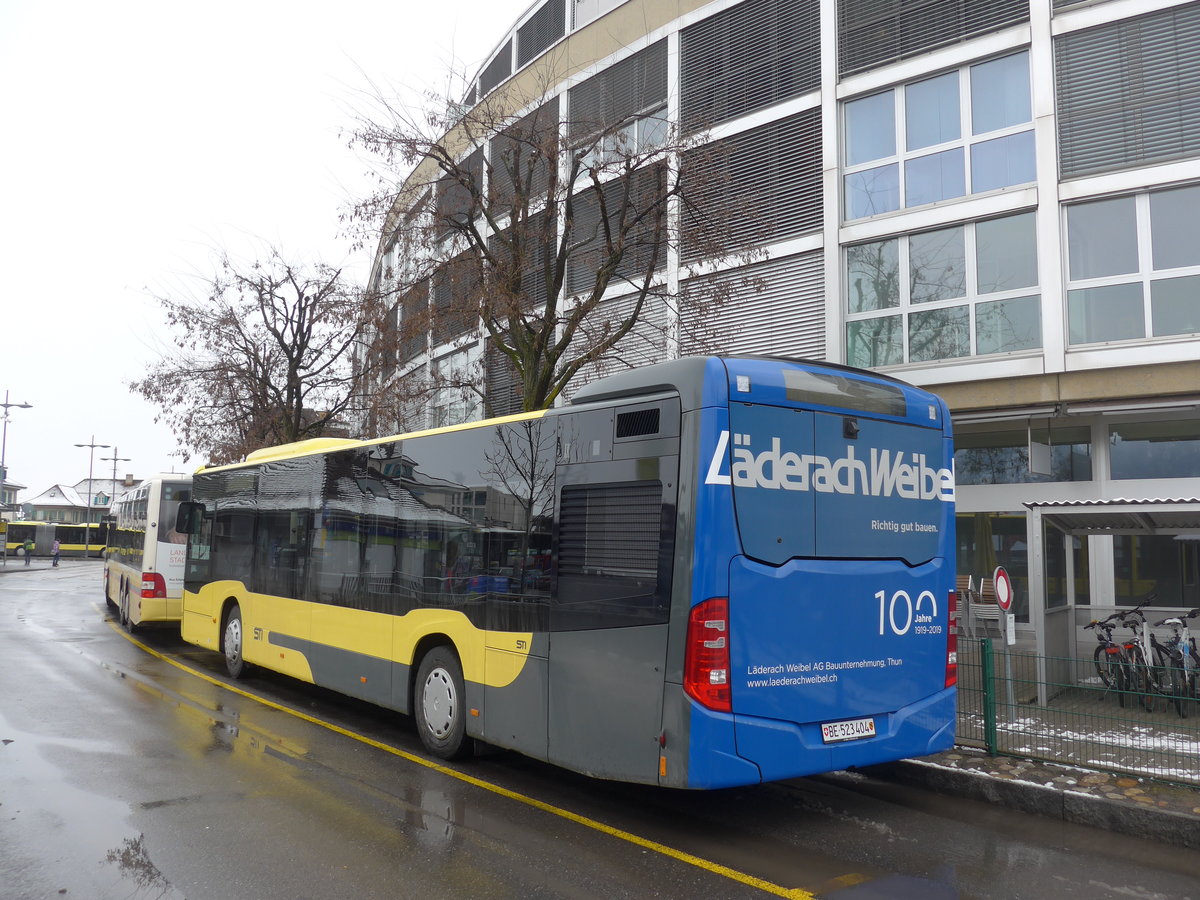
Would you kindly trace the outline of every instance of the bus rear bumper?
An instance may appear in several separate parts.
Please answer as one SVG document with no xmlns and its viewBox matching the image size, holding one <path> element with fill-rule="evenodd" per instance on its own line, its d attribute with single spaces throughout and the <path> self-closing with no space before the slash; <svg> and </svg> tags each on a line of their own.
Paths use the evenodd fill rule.
<svg viewBox="0 0 1200 900">
<path fill-rule="evenodd" d="M 832 743 L 823 742 L 820 722 L 798 724 L 786 721 L 710 712 L 692 702 L 690 726 L 693 751 L 688 761 L 687 788 L 707 789 L 773 781 L 933 754 L 954 746 L 956 719 L 956 690 L 951 687 L 893 713 L 875 715 L 875 737 Z"/>
<path fill-rule="evenodd" d="M 802 724 L 735 715 L 736 746 L 739 755 L 754 762 L 761 771 L 765 782 L 928 755 L 948 749 L 954 745 L 956 718 L 956 689 L 950 688 L 894 712 L 874 716 L 876 733 L 874 737 L 828 743 L 823 741 L 820 721 Z"/>
</svg>

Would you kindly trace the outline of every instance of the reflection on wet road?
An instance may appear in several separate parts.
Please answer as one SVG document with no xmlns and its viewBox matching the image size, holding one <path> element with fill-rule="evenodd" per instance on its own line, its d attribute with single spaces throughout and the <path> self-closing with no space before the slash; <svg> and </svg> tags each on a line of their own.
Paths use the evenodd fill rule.
<svg viewBox="0 0 1200 900">
<path fill-rule="evenodd" d="M 426 759 L 407 719 L 267 673 L 233 686 L 223 677 L 220 658 L 183 644 L 170 628 L 147 632 L 134 642 L 106 622 L 97 587 L 98 567 L 0 575 L 0 887 L 2 898 L 208 898 L 713 897 L 962 898 L 971 897 L 1199 897 L 1196 862 L 1169 848 L 842 775 L 712 793 L 686 793 L 593 781 L 508 753 L 494 753 L 454 766 Z"/>
</svg>

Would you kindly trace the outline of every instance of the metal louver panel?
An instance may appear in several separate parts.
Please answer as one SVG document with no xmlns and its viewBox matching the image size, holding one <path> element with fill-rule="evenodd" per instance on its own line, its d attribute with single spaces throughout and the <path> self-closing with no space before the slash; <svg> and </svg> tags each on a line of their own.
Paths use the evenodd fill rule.
<svg viewBox="0 0 1200 900">
<path fill-rule="evenodd" d="M 404 293 L 400 300 L 397 325 L 399 329 L 398 342 L 399 361 L 403 363 L 424 352 L 427 348 L 427 328 L 429 321 L 429 281 L 423 280 Z"/>
<path fill-rule="evenodd" d="M 435 272 L 433 279 L 433 312 L 432 335 L 435 344 L 444 343 L 476 327 L 480 285 L 478 263 L 473 254 L 468 251 L 448 261 Z"/>
<path fill-rule="evenodd" d="M 489 167 L 489 203 L 502 207 L 523 199 L 523 205 L 536 206 L 539 200 L 544 202 L 548 191 L 551 166 L 556 164 L 558 149 L 559 99 L 554 97 L 510 126 L 490 141 L 488 157 Z"/>
<path fill-rule="evenodd" d="M 662 484 L 658 482 L 637 482 L 607 486 L 567 485 L 562 488 L 559 518 L 560 570 L 563 575 L 618 575 L 655 579 L 658 569 L 662 519 Z"/>
<path fill-rule="evenodd" d="M 485 95 L 509 77 L 512 73 L 512 43 L 511 38 L 498 52 L 496 56 L 485 68 L 479 77 L 479 90 L 480 96 Z"/>
<path fill-rule="evenodd" d="M 517 30 L 517 67 L 525 66 L 565 34 L 565 7 L 562 0 L 549 0 Z"/>
<path fill-rule="evenodd" d="M 628 201 L 623 198 L 626 176 L 608 181 L 602 187 L 614 244 L 618 238 L 619 224 L 623 214 L 627 225 L 623 255 L 615 270 L 611 284 L 622 278 L 642 280 L 656 251 L 656 229 L 658 225 L 656 271 L 666 265 L 665 237 L 661 230 L 665 216 L 666 170 L 662 163 L 628 173 L 632 183 Z M 576 194 L 574 200 L 574 228 L 570 239 L 578 246 L 568 260 L 565 287 L 567 294 L 589 293 L 594 289 L 598 268 L 608 260 L 601 220 L 601 205 L 596 191 L 590 188 Z"/>
<path fill-rule="evenodd" d="M 714 308 L 713 302 L 696 306 L 682 299 L 681 353 L 685 355 L 710 353 L 783 355 L 818 360 L 825 359 L 825 294 L 823 252 L 818 250 L 690 280 L 685 286 L 685 295 L 699 296 L 717 290 L 719 297 L 727 292 L 726 299 Z"/>
<path fill-rule="evenodd" d="M 473 210 L 474 201 L 471 188 L 448 175 L 444 175 L 436 181 L 434 196 L 435 236 L 440 240 L 453 231 L 455 227 L 466 224 Z M 462 163 L 461 170 L 477 190 L 481 190 L 483 167 L 482 150 L 476 149 Z"/>
<path fill-rule="evenodd" d="M 844 76 L 893 62 L 1029 20 L 1029 0 L 852 0 L 838 0 L 838 46 L 839 74 Z"/>
<path fill-rule="evenodd" d="M 524 245 L 517 249 L 521 256 L 518 307 L 527 312 L 545 303 L 550 295 L 545 264 L 548 254 L 551 258 L 557 250 L 556 220 L 542 212 L 529 216 L 516 232 Z M 502 282 L 515 273 L 512 257 L 511 229 L 506 229 L 489 238 L 489 246 L 495 260 L 491 267 L 490 274 L 492 278 Z M 490 304 L 497 315 L 503 314 L 506 289 L 494 284 L 490 292 Z"/>
<path fill-rule="evenodd" d="M 614 373 L 667 360 L 666 343 L 669 322 L 667 302 L 660 296 L 651 296 L 646 299 L 637 323 L 604 357 L 586 366 L 577 373 L 566 392 L 568 396 L 577 389 L 597 379 Z M 579 346 L 593 346 L 633 311 L 637 296 L 631 294 L 602 302 L 580 327 Z"/>
<path fill-rule="evenodd" d="M 1059 151 L 1061 176 L 1070 177 L 1158 163 L 1200 154 L 1200 5 L 1191 4 L 1063 35 L 1055 40 Z"/>
<path fill-rule="evenodd" d="M 569 135 L 574 140 L 608 129 L 640 112 L 652 109 L 666 102 L 667 92 L 667 48 L 665 39 L 649 46 L 581 83 L 570 90 Z"/>
<path fill-rule="evenodd" d="M 485 369 L 487 404 L 487 415 L 492 416 L 502 416 L 518 413 L 523 410 L 523 395 L 522 386 L 517 373 L 509 357 L 495 347 L 493 342 L 489 339 L 486 350 Z"/>
<path fill-rule="evenodd" d="M 816 108 L 760 126 L 684 154 L 681 176 L 687 201 L 683 215 L 683 259 L 691 261 L 714 252 L 705 245 L 716 227 L 720 242 L 737 246 L 759 245 L 819 230 L 823 219 L 823 198 L 821 160 L 821 110 Z"/>
<path fill-rule="evenodd" d="M 820 45 L 819 0 L 747 0 L 681 31 L 681 123 L 684 130 L 699 129 L 761 109 L 819 87 Z"/>
</svg>

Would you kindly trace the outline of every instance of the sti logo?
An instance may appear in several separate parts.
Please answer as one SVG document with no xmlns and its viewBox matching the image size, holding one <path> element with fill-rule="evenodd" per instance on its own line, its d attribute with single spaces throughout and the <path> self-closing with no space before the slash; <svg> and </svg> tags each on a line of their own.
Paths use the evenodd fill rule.
<svg viewBox="0 0 1200 900">
<path fill-rule="evenodd" d="M 955 501 L 955 483 L 953 469 L 929 467 L 924 454 L 912 452 L 907 462 L 903 451 L 871 447 L 869 461 L 856 458 L 855 447 L 847 445 L 844 457 L 832 460 L 828 457 L 782 450 L 780 437 L 771 438 L 771 447 L 757 454 L 751 449 L 752 437 L 748 434 L 735 434 L 730 473 L 722 472 L 729 445 L 730 432 L 722 430 L 711 458 L 704 484 L 780 490 L 810 491 L 917 500 Z"/>
</svg>

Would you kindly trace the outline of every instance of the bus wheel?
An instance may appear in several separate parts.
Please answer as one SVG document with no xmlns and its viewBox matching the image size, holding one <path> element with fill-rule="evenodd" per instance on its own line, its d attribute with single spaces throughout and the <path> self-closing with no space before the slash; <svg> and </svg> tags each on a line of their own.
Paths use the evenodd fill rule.
<svg viewBox="0 0 1200 900">
<path fill-rule="evenodd" d="M 442 645 L 433 648 L 424 656 L 418 669 L 414 692 L 413 707 L 418 733 L 423 744 L 434 755 L 447 760 L 457 759 L 469 754 L 473 749 L 473 741 L 465 736 L 465 690 L 461 666 L 455 653 L 448 646 Z"/>
<path fill-rule="evenodd" d="M 243 657 L 243 631 L 240 607 L 234 605 L 231 609 L 226 620 L 223 638 L 223 650 L 229 675 L 234 679 L 238 679 L 245 675 L 248 667 Z"/>
<path fill-rule="evenodd" d="M 127 582 L 124 582 L 121 587 L 118 614 L 119 621 L 122 627 L 129 633 L 133 633 L 135 629 L 131 622 L 129 615 L 129 586 Z"/>
</svg>

